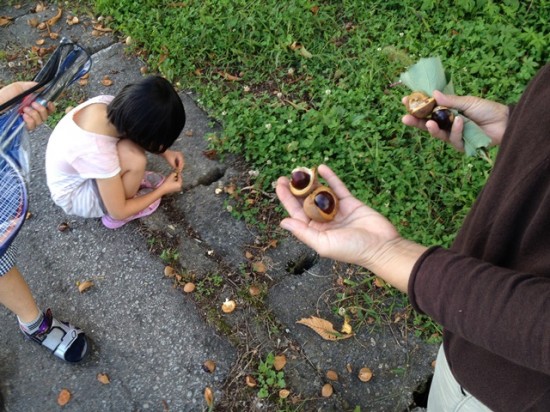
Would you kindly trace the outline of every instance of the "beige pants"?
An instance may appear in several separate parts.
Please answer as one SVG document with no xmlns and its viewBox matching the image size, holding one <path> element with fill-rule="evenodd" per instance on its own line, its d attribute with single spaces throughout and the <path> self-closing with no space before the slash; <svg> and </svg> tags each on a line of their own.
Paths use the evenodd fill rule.
<svg viewBox="0 0 550 412">
<path fill-rule="evenodd" d="M 427 412 L 490 412 L 492 411 L 465 390 L 463 390 L 452 374 L 444 353 L 443 345 L 441 345 L 438 353 L 434 375 L 429 394 Z"/>
</svg>

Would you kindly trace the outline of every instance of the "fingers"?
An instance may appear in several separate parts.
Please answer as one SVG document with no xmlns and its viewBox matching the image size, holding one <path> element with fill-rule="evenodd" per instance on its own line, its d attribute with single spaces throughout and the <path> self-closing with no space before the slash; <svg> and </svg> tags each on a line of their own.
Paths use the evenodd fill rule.
<svg viewBox="0 0 550 412">
<path fill-rule="evenodd" d="M 322 164 L 318 168 L 319 175 L 326 181 L 329 186 L 333 191 L 338 199 L 342 199 L 352 195 L 351 194 L 345 185 L 333 171 L 326 165 Z"/>
<path fill-rule="evenodd" d="M 46 107 L 36 102 L 34 102 L 29 106 L 25 107 L 23 110 L 23 119 L 25 122 L 28 130 L 33 130 L 40 125 L 46 120 L 50 113 L 55 110 L 55 106 L 50 102 Z"/>
</svg>

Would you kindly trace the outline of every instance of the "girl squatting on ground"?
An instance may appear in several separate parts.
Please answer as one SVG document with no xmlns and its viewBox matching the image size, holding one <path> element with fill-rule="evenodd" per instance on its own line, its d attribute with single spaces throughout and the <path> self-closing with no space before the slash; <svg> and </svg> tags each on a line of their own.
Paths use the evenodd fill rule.
<svg viewBox="0 0 550 412">
<path fill-rule="evenodd" d="M 47 182 L 52 198 L 67 214 L 93 218 L 100 217 L 103 224 L 108 228 L 115 229 L 132 220 L 150 215 L 158 208 L 162 196 L 181 191 L 183 179 L 181 175 L 184 165 L 183 153 L 169 149 L 184 128 L 186 117 L 182 102 L 171 84 L 161 77 L 149 76 L 137 83 L 125 86 L 116 96 L 101 95 L 84 102 L 66 114 L 53 131 L 46 150 L 46 168 Z M 165 177 L 155 172 L 146 171 L 147 152 L 161 155 L 174 171 Z"/>
</svg>

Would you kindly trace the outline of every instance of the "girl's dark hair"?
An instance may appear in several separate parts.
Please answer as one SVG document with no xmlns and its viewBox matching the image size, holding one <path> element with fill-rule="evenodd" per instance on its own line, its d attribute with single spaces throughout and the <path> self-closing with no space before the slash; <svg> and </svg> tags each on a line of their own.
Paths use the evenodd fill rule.
<svg viewBox="0 0 550 412">
<path fill-rule="evenodd" d="M 166 79 L 156 76 L 149 76 L 137 83 L 127 85 L 119 92 L 108 106 L 107 111 L 108 119 L 116 128 L 123 138 L 127 138 L 134 142 L 147 151 L 154 153 L 162 153 L 172 145 L 179 135 L 184 127 L 186 119 L 185 112 L 182 102 L 173 87 Z"/>
</svg>

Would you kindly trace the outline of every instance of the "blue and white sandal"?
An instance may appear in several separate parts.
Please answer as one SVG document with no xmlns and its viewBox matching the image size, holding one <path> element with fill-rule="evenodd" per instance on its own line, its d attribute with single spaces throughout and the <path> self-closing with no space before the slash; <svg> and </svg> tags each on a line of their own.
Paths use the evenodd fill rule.
<svg viewBox="0 0 550 412">
<path fill-rule="evenodd" d="M 47 348 L 56 356 L 68 362 L 74 363 L 79 362 L 84 359 L 89 350 L 88 340 L 83 331 L 66 322 L 59 321 L 53 317 L 51 309 L 47 309 L 44 313 L 44 319 L 38 331 L 32 334 L 23 333 L 29 338 Z"/>
</svg>

